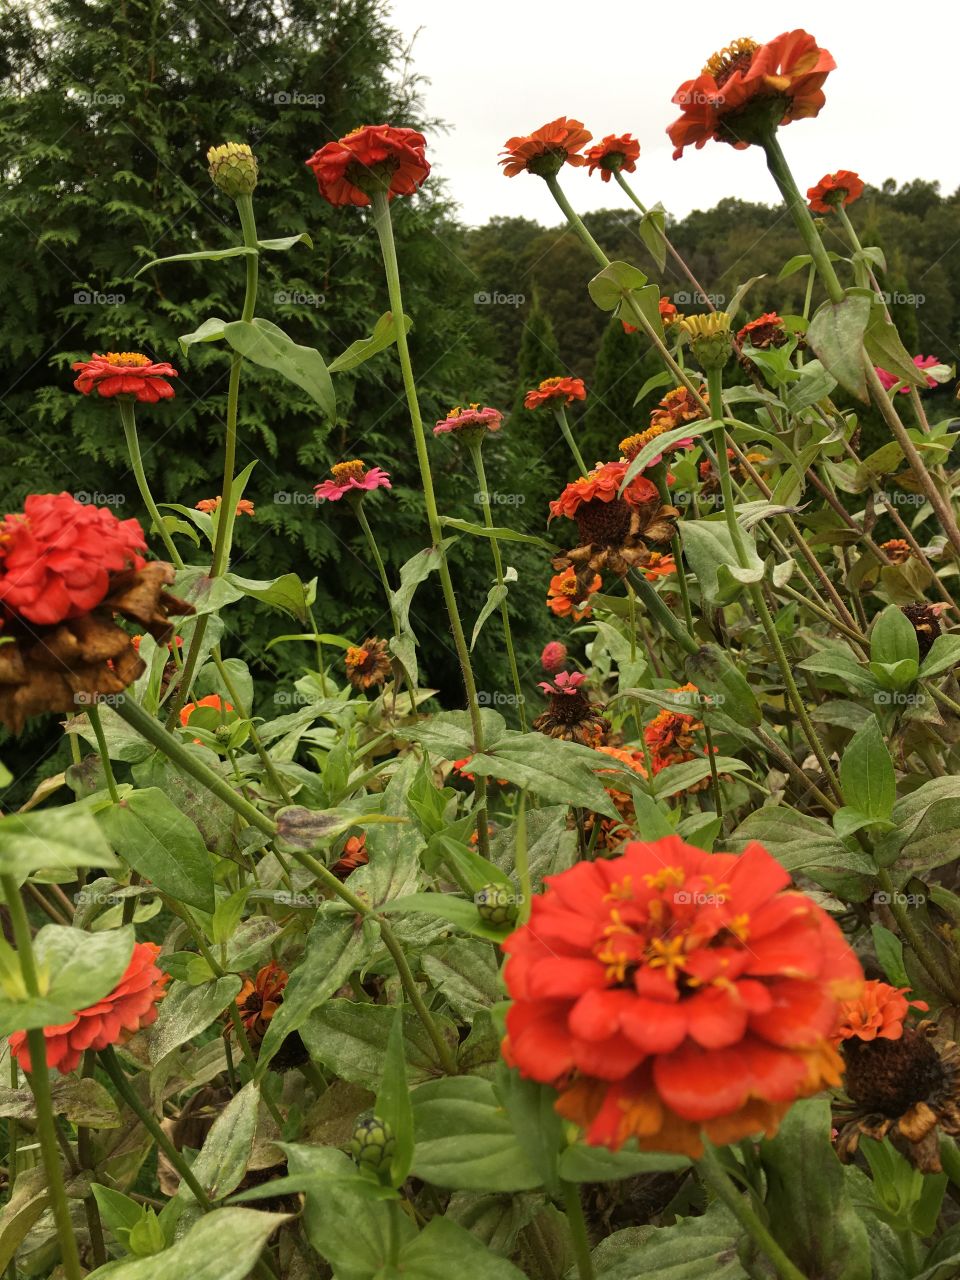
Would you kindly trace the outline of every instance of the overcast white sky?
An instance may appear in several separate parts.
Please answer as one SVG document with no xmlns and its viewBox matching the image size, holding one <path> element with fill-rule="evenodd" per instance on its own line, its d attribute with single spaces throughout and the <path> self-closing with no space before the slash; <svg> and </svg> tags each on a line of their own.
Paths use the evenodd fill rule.
<svg viewBox="0 0 960 1280">
<path fill-rule="evenodd" d="M 527 216 L 551 225 L 560 215 L 541 180 L 525 174 L 506 180 L 496 162 L 504 141 L 564 114 L 581 120 L 597 139 L 608 133 L 632 132 L 641 142 L 641 159 L 630 181 L 646 204 L 659 200 L 678 217 L 730 195 L 770 203 L 777 197 L 758 148 L 741 152 L 715 142 L 674 162 L 664 128 L 679 113 L 669 100 L 681 82 L 697 74 L 710 53 L 743 35 L 762 41 L 794 27 L 803 27 L 832 53 L 838 65 L 826 83 L 827 103 L 817 120 L 796 122 L 781 132 L 781 141 L 802 190 L 837 168 L 850 168 L 875 185 L 889 177 L 939 179 L 946 194 L 960 186 L 960 148 L 953 144 L 957 86 L 956 65 L 960 12 L 955 0 L 928 0 L 904 8 L 890 0 L 809 0 L 793 5 L 745 0 L 733 5 L 693 0 L 656 5 L 639 0 L 412 0 L 393 0 L 393 22 L 408 37 L 418 30 L 413 63 L 431 82 L 425 94 L 428 112 L 447 121 L 452 131 L 429 139 L 429 155 L 471 225 L 497 214 Z M 578 211 L 619 205 L 625 197 L 615 185 L 568 167 L 561 178 Z"/>
</svg>

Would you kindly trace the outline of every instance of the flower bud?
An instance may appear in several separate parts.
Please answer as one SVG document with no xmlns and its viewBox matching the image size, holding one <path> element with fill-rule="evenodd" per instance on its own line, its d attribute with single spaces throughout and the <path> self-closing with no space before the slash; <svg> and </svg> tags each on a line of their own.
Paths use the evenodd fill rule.
<svg viewBox="0 0 960 1280">
<path fill-rule="evenodd" d="M 688 336 L 693 354 L 703 370 L 707 371 L 724 367 L 731 357 L 733 338 L 730 326 L 730 316 L 724 312 L 717 311 L 709 313 L 685 316 L 678 323 L 682 331 Z"/>
<path fill-rule="evenodd" d="M 479 915 L 484 922 L 494 925 L 511 924 L 516 917 L 516 897 L 506 887 L 492 883 L 484 886 L 475 893 L 474 900 Z"/>
<path fill-rule="evenodd" d="M 257 185 L 258 177 L 258 163 L 248 144 L 229 142 L 220 146 L 212 147 L 208 150 L 207 156 L 210 178 L 219 189 L 232 198 L 252 193 Z"/>
<path fill-rule="evenodd" d="M 390 1125 L 371 1112 L 359 1118 L 349 1145 L 349 1151 L 360 1167 L 379 1174 L 388 1170 L 395 1150 L 396 1140 Z"/>
<path fill-rule="evenodd" d="M 232 730 L 231 725 L 221 724 L 216 726 L 214 733 L 215 738 L 219 743 L 224 743 L 228 742 L 231 736 Z"/>
<path fill-rule="evenodd" d="M 545 646 L 541 655 L 541 664 L 545 673 L 554 674 L 563 668 L 567 658 L 567 647 L 560 641 L 550 641 Z"/>
</svg>

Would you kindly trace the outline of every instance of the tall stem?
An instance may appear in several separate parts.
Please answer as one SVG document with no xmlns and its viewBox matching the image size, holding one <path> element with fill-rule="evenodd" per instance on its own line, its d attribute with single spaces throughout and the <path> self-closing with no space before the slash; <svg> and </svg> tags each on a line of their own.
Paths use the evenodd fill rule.
<svg viewBox="0 0 960 1280">
<path fill-rule="evenodd" d="M 579 1280 L 594 1280 L 595 1274 L 590 1253 L 590 1244 L 578 1185 L 564 1180 L 561 1184 L 568 1225 L 570 1230 Z"/>
<path fill-rule="evenodd" d="M 133 400 L 126 397 L 119 397 L 117 401 L 131 465 L 141 497 L 149 513 L 153 525 L 163 542 L 172 563 L 178 568 L 184 568 L 184 563 L 174 542 L 163 521 L 152 495 L 145 473 L 138 439 Z"/>
<path fill-rule="evenodd" d="M 698 301 L 702 300 L 711 312 L 716 310 L 714 303 L 677 249 L 663 230 L 660 234 L 665 248 L 692 286 L 698 296 Z M 615 179 L 631 201 L 638 209 L 645 217 L 648 211 L 623 176 L 619 169 L 614 171 Z"/>
<path fill-rule="evenodd" d="M 587 477 L 588 469 L 573 435 L 567 417 L 565 408 L 561 402 L 555 402 L 555 414 L 558 425 L 580 471 L 582 477 Z"/>
<path fill-rule="evenodd" d="M 390 613 L 394 635 L 399 635 L 399 622 L 393 600 L 393 593 L 379 547 L 372 528 L 364 510 L 362 496 L 354 501 L 353 508 L 365 537 L 370 551 L 375 563 Z"/>
<path fill-rule="evenodd" d="M 87 714 L 96 738 L 101 762 L 111 799 L 114 804 L 120 803 L 120 796 L 113 772 L 108 749 L 98 707 L 95 703 L 90 703 L 87 707 Z"/>
<path fill-rule="evenodd" d="M 496 538 L 491 535 L 489 539 L 493 558 L 497 584 L 502 596 L 500 608 L 506 650 L 514 688 L 521 731 L 526 732 L 527 728 L 524 702 L 513 642 L 500 548 Z M 477 476 L 485 525 L 490 531 L 494 528 L 485 471 L 482 456 L 482 440 L 471 441 L 469 446 Z"/>
<path fill-rule="evenodd" d="M 403 318 L 404 314 L 398 262 L 387 194 L 383 189 L 372 194 L 372 213 L 381 248 L 391 309 L 396 321 L 396 343 L 422 484 L 427 518 L 433 547 L 438 557 L 438 570 L 457 655 L 460 664 L 471 721 L 475 752 L 482 753 L 484 749 L 483 728 L 475 680 L 443 543 L 442 528 L 436 502 L 427 446 Z M 486 778 L 477 772 L 475 778 L 478 848 L 483 856 L 489 856 L 487 816 Z"/>
<path fill-rule="evenodd" d="M 43 1029 L 36 1028 L 27 1031 L 27 1041 L 32 1068 L 27 1077 L 37 1107 L 37 1127 L 43 1164 L 61 1252 L 61 1259 L 66 1280 L 81 1280 L 82 1275 L 74 1230 L 71 1219 L 60 1159 L 55 1118 L 47 1068 L 45 1039 Z M 0 882 L 10 915 L 22 978 L 28 996 L 35 999 L 41 996 L 28 919 L 15 877 L 2 875 Z"/>
</svg>

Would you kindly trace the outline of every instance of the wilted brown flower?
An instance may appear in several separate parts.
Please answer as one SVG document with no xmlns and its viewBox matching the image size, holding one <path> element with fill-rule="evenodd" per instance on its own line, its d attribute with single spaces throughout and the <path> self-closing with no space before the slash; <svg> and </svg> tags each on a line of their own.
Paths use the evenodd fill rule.
<svg viewBox="0 0 960 1280">
<path fill-rule="evenodd" d="M 391 672 L 391 662 L 388 654 L 386 641 L 370 637 L 360 646 L 352 646 L 346 650 L 345 665 L 347 677 L 354 688 L 365 690 L 375 685 L 383 684 Z"/>
<path fill-rule="evenodd" d="M 943 632 L 940 615 L 948 605 L 922 603 L 901 606 L 901 610 L 914 627 L 917 636 L 919 651 L 919 657 L 921 661 L 927 656 L 935 641 Z"/>
<path fill-rule="evenodd" d="M 591 701 L 582 686 L 586 678 L 581 672 L 560 672 L 553 682 L 541 682 L 539 686 L 550 699 L 549 708 L 533 721 L 533 729 L 548 736 L 574 741 L 595 748 L 603 744 L 610 729 L 609 721 L 604 718 L 599 707 Z"/>
</svg>

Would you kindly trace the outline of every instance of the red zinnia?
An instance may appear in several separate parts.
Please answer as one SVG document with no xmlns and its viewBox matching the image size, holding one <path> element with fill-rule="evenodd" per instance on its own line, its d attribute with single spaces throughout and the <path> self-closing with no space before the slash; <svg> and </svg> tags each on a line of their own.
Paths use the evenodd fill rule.
<svg viewBox="0 0 960 1280">
<path fill-rule="evenodd" d="M 807 194 L 812 212 L 827 214 L 835 210 L 840 205 L 848 205 L 861 197 L 865 185 L 855 172 L 840 170 L 835 173 L 826 175 L 814 186 L 808 189 Z"/>
<path fill-rule="evenodd" d="M 592 134 L 577 120 L 561 117 L 535 130 L 532 134 L 513 137 L 507 140 L 499 162 L 504 168 L 505 176 L 512 177 L 526 170 L 544 176 L 557 173 L 564 163 L 582 167 L 587 158 L 577 152 L 592 139 Z"/>
<path fill-rule="evenodd" d="M 73 363 L 72 368 L 81 371 L 74 383 L 74 388 L 87 396 L 95 390 L 101 397 L 131 396 L 140 402 L 154 403 L 174 396 L 174 390 L 166 378 L 179 376 L 177 372 L 169 363 L 153 363 L 143 354 L 127 352 L 119 353 L 109 352 L 103 355 L 94 354 L 89 361 Z"/>
<path fill-rule="evenodd" d="M 170 977 L 154 964 L 161 946 L 151 943 L 135 943 L 128 967 L 116 988 L 89 1008 L 78 1011 L 71 1021 L 63 1025 L 44 1028 L 47 1064 L 63 1074 L 75 1070 L 85 1050 L 101 1050 L 123 1041 L 140 1029 L 152 1025 L 157 1013 L 157 1003 L 164 995 L 164 986 Z M 24 1071 L 31 1072 L 32 1066 L 25 1032 L 19 1030 L 9 1037 L 10 1050 Z"/>
<path fill-rule="evenodd" d="M 588 149 L 585 153 L 584 158 L 588 166 L 588 174 L 592 175 L 598 168 L 602 181 L 608 182 L 613 173 L 620 171 L 634 172 L 640 152 L 640 143 L 629 133 L 621 135 L 606 135 L 600 143 Z"/>
<path fill-rule="evenodd" d="M 588 1143 L 616 1148 L 635 1137 L 641 1150 L 677 1151 L 697 1159 L 702 1153 L 702 1135 L 721 1145 L 762 1131 L 771 1136 L 793 1101 L 840 1083 L 843 1062 L 832 1043 L 843 999 L 855 997 L 863 984 L 860 965 L 834 921 L 808 897 L 790 889 L 790 874 L 760 845 L 752 842 L 741 855 L 705 853 L 674 836 L 651 842 L 630 842 L 621 857 L 581 863 L 546 880 L 547 892 L 533 897 L 531 919 L 505 939 L 505 980 L 513 1002 L 506 1018 L 505 1058 L 525 1076 L 559 1088 L 558 1112 L 585 1128 Z"/>
<path fill-rule="evenodd" d="M 386 125 L 360 127 L 337 141 L 329 142 L 304 163 L 315 172 L 320 194 L 333 205 L 368 206 L 371 202 L 370 191 L 385 186 L 390 200 L 399 195 L 412 195 L 430 173 L 430 165 L 425 156 L 426 139 L 416 130 Z"/>
<path fill-rule="evenodd" d="M 218 694 L 211 694 L 195 702 L 186 703 L 180 710 L 180 720 L 183 727 L 187 727 L 194 712 L 199 709 L 210 708 L 222 713 L 231 713 L 235 710 L 230 703 L 223 701 Z M 201 743 L 201 739 L 194 738 L 194 743 Z"/>
<path fill-rule="evenodd" d="M 557 376 L 542 380 L 538 387 L 527 392 L 524 399 L 524 407 L 530 410 L 538 408 L 549 401 L 559 400 L 568 405 L 575 400 L 585 400 L 586 392 L 583 380 L 578 378 Z"/>
<path fill-rule="evenodd" d="M 0 605 L 32 622 L 46 626 L 85 614 L 97 606 L 110 592 L 110 573 L 142 568 L 146 561 L 137 553 L 147 549 L 142 528 L 135 519 L 118 520 L 107 508 L 77 502 L 69 493 L 32 495 L 26 498 L 23 514 L 7 514 L 0 526 Z"/>
<path fill-rule="evenodd" d="M 599 465 L 586 477 L 580 477 L 566 486 L 560 496 L 549 503 L 550 519 L 561 515 L 572 519 L 583 504 L 595 501 L 609 503 L 617 499 L 628 465 L 625 461 L 619 460 Z M 631 506 L 638 506 L 656 499 L 659 494 L 656 485 L 642 474 L 638 474 L 630 481 L 621 498 Z"/>
<path fill-rule="evenodd" d="M 818 46 L 813 36 L 800 29 L 782 34 L 762 46 L 749 39 L 738 40 L 710 58 L 699 76 L 682 84 L 671 100 L 681 107 L 682 115 L 666 130 L 675 147 L 674 158 L 680 158 L 685 147 L 692 144 L 699 149 L 710 139 L 725 141 L 741 150 L 755 140 L 758 121 L 746 118 L 747 108 L 764 100 L 775 114 L 775 124 L 785 125 L 796 119 L 815 117 L 826 102 L 822 86 L 836 64 L 831 54 Z"/>
</svg>

